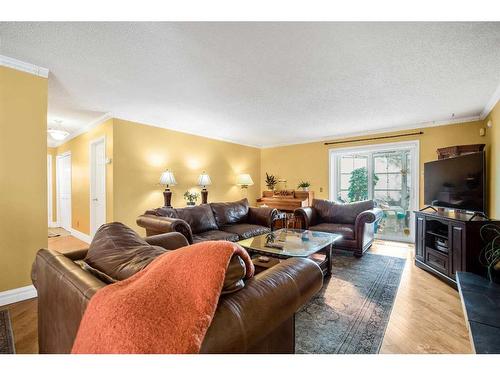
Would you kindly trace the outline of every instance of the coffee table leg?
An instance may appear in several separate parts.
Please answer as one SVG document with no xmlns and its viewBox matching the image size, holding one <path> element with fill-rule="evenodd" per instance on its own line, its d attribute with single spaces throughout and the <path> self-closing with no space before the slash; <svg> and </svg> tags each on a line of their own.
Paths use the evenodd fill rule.
<svg viewBox="0 0 500 375">
<path fill-rule="evenodd" d="M 327 260 L 326 268 L 326 272 L 325 276 L 331 276 L 332 272 L 332 244 L 330 244 L 327 249 L 326 252 L 326 262 Z"/>
</svg>

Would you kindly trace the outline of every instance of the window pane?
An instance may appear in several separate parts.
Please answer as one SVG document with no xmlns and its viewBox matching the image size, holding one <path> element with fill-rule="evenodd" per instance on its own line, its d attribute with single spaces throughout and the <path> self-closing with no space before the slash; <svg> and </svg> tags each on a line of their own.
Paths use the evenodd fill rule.
<svg viewBox="0 0 500 375">
<path fill-rule="evenodd" d="M 368 160 L 367 157 L 356 157 L 354 160 L 354 167 L 355 169 L 362 168 L 367 168 L 367 164 Z"/>
<path fill-rule="evenodd" d="M 388 177 L 387 181 L 388 189 L 401 189 L 402 187 L 402 179 L 400 174 L 390 174 L 386 176 Z"/>
<path fill-rule="evenodd" d="M 340 172 L 343 173 L 351 173 L 354 168 L 353 167 L 353 157 L 351 156 L 343 156 L 341 157 L 340 168 Z"/>
<path fill-rule="evenodd" d="M 341 184 L 340 188 L 343 190 L 347 190 L 349 187 L 349 179 L 350 181 L 351 174 L 342 174 L 341 177 Z"/>
<path fill-rule="evenodd" d="M 387 169 L 387 161 L 385 157 L 381 157 L 377 156 L 378 157 L 374 157 L 374 169 L 375 173 L 385 173 Z"/>
</svg>

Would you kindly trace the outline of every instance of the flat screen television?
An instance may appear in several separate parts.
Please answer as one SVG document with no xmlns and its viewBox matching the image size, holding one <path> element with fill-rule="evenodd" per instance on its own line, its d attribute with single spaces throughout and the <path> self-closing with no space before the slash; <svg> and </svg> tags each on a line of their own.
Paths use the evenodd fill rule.
<svg viewBox="0 0 500 375">
<path fill-rule="evenodd" d="M 424 163 L 424 188 L 425 204 L 431 206 L 449 208 L 469 211 L 486 213 L 486 173 L 485 152 L 478 152 L 476 153 Z"/>
</svg>

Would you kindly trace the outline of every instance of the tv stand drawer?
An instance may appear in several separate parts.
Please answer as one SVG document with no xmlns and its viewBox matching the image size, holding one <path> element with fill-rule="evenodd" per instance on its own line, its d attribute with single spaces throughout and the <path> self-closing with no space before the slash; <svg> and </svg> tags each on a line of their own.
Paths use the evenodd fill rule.
<svg viewBox="0 0 500 375">
<path fill-rule="evenodd" d="M 444 274 L 447 275 L 449 274 L 449 262 L 448 255 L 440 252 L 428 247 L 426 247 L 425 263 L 431 267 Z"/>
</svg>

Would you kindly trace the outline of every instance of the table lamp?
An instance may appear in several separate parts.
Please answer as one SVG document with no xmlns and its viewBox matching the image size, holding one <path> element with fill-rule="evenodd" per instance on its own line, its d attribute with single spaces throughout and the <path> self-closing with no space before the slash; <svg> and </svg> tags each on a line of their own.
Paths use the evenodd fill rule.
<svg viewBox="0 0 500 375">
<path fill-rule="evenodd" d="M 242 189 L 244 189 L 248 188 L 248 186 L 254 185 L 253 181 L 250 175 L 248 174 L 239 174 L 237 178 L 237 185 L 241 186 Z"/>
<path fill-rule="evenodd" d="M 163 172 L 160 178 L 160 184 L 166 186 L 166 188 L 164 192 L 163 191 L 164 199 L 164 205 L 167 207 L 172 207 L 171 204 L 171 200 L 172 192 L 171 192 L 169 187 L 171 186 L 175 186 L 177 184 L 174 175 L 171 171 L 167 170 L 168 171 Z"/>
<path fill-rule="evenodd" d="M 199 177 L 198 180 L 198 186 L 202 187 L 201 194 L 202 200 L 202 204 L 206 204 L 208 199 L 208 192 L 206 188 L 206 186 L 211 185 L 212 183 L 209 175 L 204 171 L 203 172 Z"/>
</svg>

